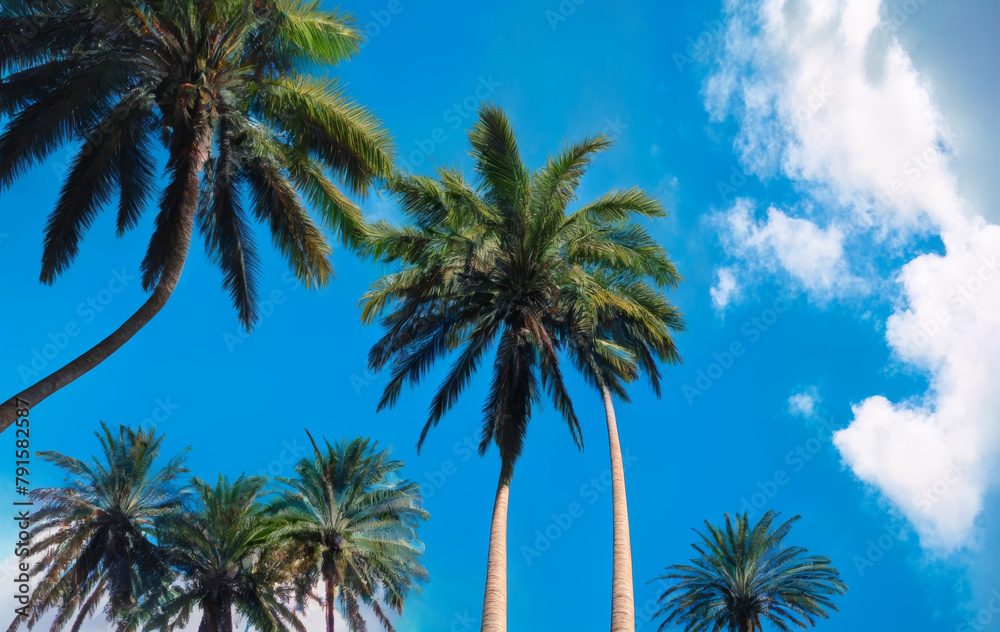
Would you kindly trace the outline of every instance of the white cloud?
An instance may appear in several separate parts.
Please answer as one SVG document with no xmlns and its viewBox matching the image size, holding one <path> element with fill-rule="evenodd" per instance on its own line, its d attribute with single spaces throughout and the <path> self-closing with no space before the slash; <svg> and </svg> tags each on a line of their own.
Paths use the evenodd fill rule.
<svg viewBox="0 0 1000 632">
<path fill-rule="evenodd" d="M 806 219 L 792 217 L 775 207 L 769 208 L 765 219 L 759 221 L 754 218 L 753 201 L 740 197 L 725 211 L 714 216 L 713 220 L 727 253 L 741 261 L 740 278 L 736 278 L 734 266 L 724 267 L 717 272 L 717 281 L 711 292 L 715 308 L 722 310 L 741 293 L 740 283 L 753 285 L 762 277 L 786 273 L 795 285 L 809 291 L 812 296 L 821 300 L 844 295 L 859 287 L 859 281 L 851 275 L 844 259 L 843 234 L 835 225 L 824 229 Z"/>
<path fill-rule="evenodd" d="M 809 0 L 793 3 L 776 0 L 751 1 L 727 0 L 728 29 L 719 69 L 706 81 L 705 98 L 710 115 L 718 121 L 733 113 L 740 118 L 740 130 L 735 144 L 747 169 L 764 178 L 780 173 L 811 186 L 811 193 L 853 211 L 848 215 L 861 230 L 870 226 L 920 231 L 922 222 L 931 219 L 937 226 L 948 227 L 964 206 L 948 166 L 951 134 L 932 100 L 930 90 L 895 38 L 871 37 L 879 24 L 879 2 L 870 0 Z"/>
<path fill-rule="evenodd" d="M 730 303 L 739 298 L 740 294 L 740 288 L 736 280 L 734 269 L 730 267 L 721 267 L 716 270 L 716 282 L 710 290 L 710 294 L 714 305 L 719 311 L 724 311 Z"/>
<path fill-rule="evenodd" d="M 938 234 L 944 245 L 944 254 L 923 254 L 903 266 L 897 278 L 898 307 L 887 323 L 886 340 L 898 357 L 930 375 L 929 391 L 907 402 L 894 402 L 877 395 L 856 404 L 852 424 L 835 435 L 835 443 L 856 477 L 882 492 L 913 524 L 925 547 L 945 551 L 969 545 L 1000 447 L 1000 400 L 995 383 L 1000 372 L 1000 272 L 993 269 L 1000 250 L 1000 228 L 970 213 L 957 188 L 951 153 L 952 135 L 934 102 L 932 90 L 897 40 L 882 27 L 878 0 L 726 0 L 727 34 L 716 72 L 705 82 L 705 104 L 715 121 L 734 115 L 740 124 L 735 146 L 746 169 L 765 180 L 780 174 L 792 180 L 809 202 L 803 208 L 823 208 L 827 228 L 821 229 L 810 219 L 793 217 L 798 208 L 769 210 L 766 221 L 753 221 L 747 201 L 724 214 L 723 246 L 731 257 L 753 270 L 786 270 L 792 281 L 822 299 L 845 294 L 817 262 L 841 266 L 845 252 L 894 256 L 914 234 Z M 728 262 L 719 268 L 712 301 L 720 308 L 743 294 L 731 271 L 738 266 Z M 800 249 L 818 265 L 781 250 L 801 237 L 808 238 L 817 250 Z M 738 279 L 749 284 L 761 280 L 746 274 Z"/>
<path fill-rule="evenodd" d="M 802 392 L 793 394 L 788 401 L 789 413 L 795 416 L 810 418 L 814 416 L 816 405 L 819 401 L 819 397 L 815 388 L 811 388 Z"/>
<path fill-rule="evenodd" d="M 890 316 L 887 326 L 887 340 L 900 358 L 927 370 L 931 376 L 930 390 L 920 401 L 895 404 L 880 396 L 868 398 L 855 408 L 852 426 L 835 434 L 834 442 L 859 478 L 878 487 L 913 522 L 926 546 L 949 550 L 970 542 L 1000 440 L 1000 390 L 997 386 L 1000 373 L 1000 226 L 983 224 L 963 247 L 954 244 L 946 256 L 924 255 L 907 264 L 900 275 L 907 306 Z"/>
</svg>

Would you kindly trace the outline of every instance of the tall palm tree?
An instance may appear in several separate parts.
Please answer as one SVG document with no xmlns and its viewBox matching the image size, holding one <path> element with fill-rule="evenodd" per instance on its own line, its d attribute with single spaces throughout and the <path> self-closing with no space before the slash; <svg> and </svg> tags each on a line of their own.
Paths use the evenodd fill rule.
<svg viewBox="0 0 1000 632">
<path fill-rule="evenodd" d="M 792 526 L 800 517 L 796 516 L 773 529 L 772 524 L 779 514 L 769 510 L 755 526 L 750 527 L 747 515 L 737 516 L 735 526 L 727 513 L 725 528 L 714 526 L 706 521 L 707 533 L 698 532 L 701 542 L 692 545 L 699 555 L 688 565 L 667 566 L 668 573 L 656 579 L 677 581 L 660 597 L 663 607 L 653 618 L 666 617 L 658 629 L 663 631 L 673 624 L 683 625 L 685 632 L 713 632 L 724 629 L 730 632 L 761 632 L 763 620 L 785 632 L 793 625 L 807 630 L 807 625 L 815 626 L 816 618 L 829 618 L 827 610 L 837 610 L 830 596 L 844 594 L 848 588 L 839 578 L 839 573 L 826 557 L 804 555 L 809 552 L 802 547 L 786 546 L 782 542 Z"/>
<path fill-rule="evenodd" d="M 351 632 L 365 632 L 366 625 L 361 613 L 361 604 L 368 606 L 387 631 L 394 631 L 386 609 L 401 613 L 407 593 L 428 576 L 419 562 L 423 548 L 418 539 L 419 524 L 429 516 L 420 506 L 419 484 L 398 477 L 404 463 L 389 458 L 389 453 L 364 439 L 344 440 L 333 445 L 326 441 L 322 450 L 311 437 L 315 458 L 304 458 L 296 466 L 297 478 L 280 480 L 291 488 L 273 508 L 276 513 L 278 525 L 271 540 L 296 548 L 304 567 L 299 580 L 300 594 L 319 583 L 323 585 L 327 632 L 334 632 L 337 602 Z"/>
<path fill-rule="evenodd" d="M 142 283 L 151 296 L 127 321 L 92 349 L 0 405 L 0 432 L 14 422 L 19 399 L 35 405 L 89 371 L 126 343 L 162 309 L 179 281 L 196 223 L 210 256 L 223 271 L 223 283 L 248 331 L 258 319 L 257 277 L 261 261 L 250 220 L 263 224 L 299 279 L 308 287 L 322 286 L 331 278 L 330 245 L 304 205 L 307 200 L 345 244 L 356 246 L 364 226 L 360 211 L 330 178 L 331 170 L 353 194 L 363 195 L 373 182 L 391 171 L 392 149 L 388 134 L 368 111 L 351 101 L 334 81 L 305 76 L 300 69 L 312 64 L 336 64 L 358 52 L 360 36 L 346 15 L 322 10 L 317 2 L 294 0 L 62 0 L 51 2 L 5 1 L 0 9 L 0 116 L 7 120 L 0 138 L 0 191 L 67 141 L 79 144 L 46 227 L 41 282 L 50 283 L 74 261 L 83 234 L 103 209 L 116 198 L 118 235 L 135 228 L 153 195 L 159 197 L 159 210 L 142 267 Z M 165 184 L 157 191 L 156 157 L 165 157 Z"/>
<path fill-rule="evenodd" d="M 646 258 L 666 272 L 665 283 L 648 284 L 645 279 L 628 270 L 597 270 L 586 276 L 578 275 L 566 294 L 565 319 L 567 346 L 579 370 L 600 393 L 605 412 L 611 462 L 613 515 L 612 632 L 631 632 L 635 630 L 634 594 L 629 523 L 623 459 L 614 406 L 614 397 L 629 401 L 623 382 L 632 382 L 641 371 L 646 374 L 657 398 L 661 395 L 660 375 L 656 362 L 677 363 L 681 360 L 671 334 L 685 329 L 682 315 L 654 286 L 675 286 L 681 280 L 662 249 L 651 249 Z"/>
<path fill-rule="evenodd" d="M 29 618 L 17 617 L 8 629 L 12 632 L 25 623 L 30 630 L 50 611 L 56 611 L 51 629 L 56 632 L 69 625 L 75 630 L 106 601 L 105 612 L 110 621 L 129 613 L 142 595 L 160 585 L 170 575 L 160 551 L 151 540 L 155 523 L 182 508 L 177 479 L 184 472 L 185 449 L 157 470 L 153 464 L 159 456 L 163 437 L 152 430 L 135 430 L 122 426 L 116 434 L 103 423 L 96 434 L 101 444 L 103 460 L 83 461 L 54 452 L 39 452 L 38 456 L 67 472 L 67 486 L 34 490 L 30 499 L 40 508 L 31 517 L 32 554 L 41 556 L 37 564 L 39 578 L 31 599 L 33 606 Z"/>
<path fill-rule="evenodd" d="M 533 173 L 523 164 L 511 126 L 501 109 L 484 105 L 469 138 L 478 180 L 469 184 L 457 170 L 440 169 L 437 178 L 407 175 L 395 177 L 389 185 L 415 226 L 395 229 L 383 223 L 374 229 L 366 253 L 387 262 L 400 262 L 404 269 L 380 278 L 362 300 L 364 321 L 369 324 L 381 316 L 386 335 L 372 348 L 368 361 L 374 371 L 391 364 L 393 371 L 378 408 L 395 405 L 404 383 L 416 384 L 433 363 L 454 350 L 461 349 L 434 397 L 418 445 L 456 402 L 494 343 L 493 380 L 484 407 L 481 455 L 494 442 L 500 450 L 501 470 L 492 518 L 482 630 L 492 632 L 506 631 L 506 520 L 510 483 L 532 411 L 544 387 L 569 428 L 574 441 L 582 448 L 579 423 L 563 381 L 558 351 L 569 334 L 571 299 L 592 296 L 579 288 L 600 270 L 654 279 L 660 285 L 675 282 L 678 276 L 660 248 L 642 227 L 627 221 L 631 215 L 656 216 L 662 213 L 659 203 L 637 189 L 613 191 L 571 213 L 566 212 L 591 156 L 610 144 L 602 135 L 570 146 Z M 595 294 L 597 300 L 609 300 L 604 294 Z"/>
<path fill-rule="evenodd" d="M 180 574 L 167 592 L 150 599 L 148 605 L 153 611 L 143 629 L 165 632 L 184 628 L 196 608 L 202 612 L 198 632 L 233 632 L 234 610 L 258 632 L 305 632 L 306 628 L 289 605 L 294 601 L 294 584 L 281 548 L 268 540 L 277 523 L 259 501 L 266 482 L 263 478 L 241 476 L 231 483 L 221 474 L 215 486 L 195 477 L 190 483 L 198 498 L 198 511 L 193 514 L 176 515 L 161 523 L 158 533 L 165 560 Z"/>
</svg>

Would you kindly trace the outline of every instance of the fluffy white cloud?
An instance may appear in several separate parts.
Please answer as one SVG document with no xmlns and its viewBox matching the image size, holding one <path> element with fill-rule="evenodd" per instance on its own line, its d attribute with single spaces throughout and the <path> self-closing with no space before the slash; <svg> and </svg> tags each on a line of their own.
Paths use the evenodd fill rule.
<svg viewBox="0 0 1000 632">
<path fill-rule="evenodd" d="M 964 205 L 955 188 L 955 179 L 948 167 L 951 135 L 932 100 L 930 90 L 895 38 L 882 35 L 878 0 L 804 0 L 800 2 L 727 0 L 727 33 L 718 71 L 706 81 L 705 100 L 711 116 L 717 120 L 734 113 L 741 120 L 736 146 L 746 167 L 763 178 L 779 173 L 811 185 L 810 193 L 851 210 L 850 217 L 858 229 L 877 227 L 921 231 L 921 222 L 931 219 L 937 226 L 948 227 Z"/>
<path fill-rule="evenodd" d="M 789 407 L 789 413 L 795 416 L 810 418 L 815 415 L 815 409 L 819 399 L 818 395 L 815 388 L 811 388 L 799 393 L 796 393 L 789 397 L 788 403 Z"/>
<path fill-rule="evenodd" d="M 794 181 L 813 207 L 825 209 L 827 228 L 820 228 L 808 218 L 792 218 L 793 209 L 770 210 L 766 222 L 749 220 L 746 202 L 725 212 L 721 242 L 736 261 L 719 269 L 712 297 L 720 308 L 742 295 L 734 269 L 785 270 L 793 281 L 822 298 L 844 294 L 832 276 L 821 274 L 819 259 L 832 271 L 843 265 L 843 250 L 894 254 L 914 234 L 938 234 L 944 245 L 944 254 L 923 254 L 903 266 L 897 278 L 898 307 L 887 323 L 887 341 L 898 357 L 930 375 L 930 389 L 912 401 L 894 402 L 875 395 L 855 406 L 852 424 L 835 435 L 835 443 L 856 477 L 876 488 L 912 522 L 926 547 L 947 551 L 969 544 L 1000 449 L 1000 396 L 995 384 L 1000 371 L 1000 228 L 972 214 L 958 192 L 951 157 L 952 136 L 934 103 L 931 89 L 880 16 L 879 0 L 726 0 L 726 42 L 704 91 L 706 106 L 715 120 L 735 115 L 740 127 L 735 143 L 745 168 L 765 179 L 781 174 Z M 781 257 L 781 244 L 794 243 L 801 236 L 815 244 L 816 266 L 803 258 Z"/>
<path fill-rule="evenodd" d="M 851 275 L 844 259 L 843 234 L 836 226 L 823 229 L 807 219 L 795 218 L 774 207 L 768 208 L 765 219 L 755 220 L 752 200 L 738 198 L 729 209 L 713 217 L 720 238 L 728 253 L 741 261 L 738 279 L 734 267 L 724 267 L 718 271 L 716 283 L 711 292 L 715 308 L 722 310 L 741 293 L 741 284 L 755 284 L 761 277 L 786 273 L 796 285 L 810 292 L 811 296 L 824 300 L 847 293 L 859 286 L 859 280 Z"/>
<path fill-rule="evenodd" d="M 907 306 L 891 315 L 887 325 L 887 339 L 899 357 L 931 372 L 931 390 L 919 401 L 894 404 L 881 396 L 871 397 L 854 408 L 854 423 L 836 434 L 833 440 L 858 477 L 878 487 L 914 524 L 927 546 L 948 550 L 969 543 L 1000 443 L 1000 390 L 997 386 L 1000 373 L 1000 226 L 984 225 L 972 232 L 966 245 L 953 244 L 946 256 L 924 255 L 907 264 L 900 275 Z"/>
</svg>

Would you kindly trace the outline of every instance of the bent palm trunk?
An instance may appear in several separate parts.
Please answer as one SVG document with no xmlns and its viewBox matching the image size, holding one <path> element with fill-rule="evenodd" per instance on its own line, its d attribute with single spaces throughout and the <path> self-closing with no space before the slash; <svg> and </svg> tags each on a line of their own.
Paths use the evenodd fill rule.
<svg viewBox="0 0 1000 632">
<path fill-rule="evenodd" d="M 613 520 L 613 560 L 611 632 L 635 632 L 635 622 L 633 582 L 629 525 L 623 462 L 611 392 L 602 385 L 602 397 L 606 413 L 609 438 L 612 480 Z"/>
<path fill-rule="evenodd" d="M 180 237 L 151 295 L 135 313 L 110 335 L 86 352 L 58 370 L 27 388 L 0 405 L 0 432 L 4 431 L 18 419 L 17 409 L 35 406 L 54 393 L 93 369 L 119 349 L 148 323 L 164 306 L 176 287 L 182 273 L 190 246 L 199 194 L 199 178 L 207 157 L 211 136 L 207 127 L 202 120 L 203 129 L 198 133 L 188 150 L 190 154 L 188 172 L 185 177 L 186 185 L 180 203 Z"/>
<path fill-rule="evenodd" d="M 509 492 L 509 482 L 501 478 L 496 495 L 491 524 L 487 575 L 481 632 L 507 632 L 507 519 Z"/>
</svg>

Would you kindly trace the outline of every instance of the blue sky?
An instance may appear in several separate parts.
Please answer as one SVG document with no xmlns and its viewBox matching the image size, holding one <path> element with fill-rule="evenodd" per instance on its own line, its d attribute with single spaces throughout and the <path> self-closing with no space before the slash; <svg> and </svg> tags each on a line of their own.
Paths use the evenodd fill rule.
<svg viewBox="0 0 1000 632">
<path fill-rule="evenodd" d="M 988 605 L 1000 592 L 1000 495 L 997 491 L 997 307 L 1000 285 L 983 279 L 964 304 L 941 303 L 997 249 L 998 77 L 1000 8 L 989 2 L 871 2 L 729 3 L 573 2 L 436 3 L 402 0 L 393 15 L 386 0 L 347 3 L 372 36 L 359 57 L 335 71 L 356 99 L 378 113 L 395 136 L 400 157 L 421 174 L 440 164 L 468 167 L 465 132 L 481 97 L 507 109 L 528 164 L 539 165 L 565 141 L 604 131 L 617 139 L 584 180 L 581 200 L 620 186 L 639 185 L 662 196 L 672 215 L 649 224 L 687 279 L 670 297 L 685 313 L 689 330 L 677 339 L 685 364 L 667 371 L 660 401 L 641 384 L 617 413 L 627 475 L 639 629 L 650 629 L 648 604 L 662 589 L 645 582 L 690 556 L 691 528 L 748 507 L 802 516 L 788 540 L 832 559 L 851 589 L 823 630 L 968 630 L 977 616 L 990 620 L 978 629 L 1000 629 Z M 384 377 L 366 372 L 367 350 L 380 333 L 361 325 L 356 301 L 380 271 L 339 248 L 332 256 L 338 279 L 316 293 L 295 286 L 276 252 L 266 254 L 261 295 L 272 298 L 257 329 L 247 338 L 198 242 L 171 302 L 150 325 L 104 364 L 35 409 L 33 447 L 83 455 L 95 451 L 97 422 L 132 424 L 157 416 L 171 452 L 192 444 L 190 468 L 204 478 L 243 472 L 289 474 L 292 455 L 305 456 L 305 427 L 331 438 L 368 434 L 406 461 L 408 476 L 422 482 L 431 519 L 422 532 L 431 582 L 408 605 L 399 631 L 457 631 L 478 628 L 491 506 L 499 467 L 494 450 L 481 460 L 463 446 L 476 436 L 486 379 L 479 379 L 416 455 L 414 447 L 430 396 L 429 388 L 405 392 L 396 410 L 374 414 Z M 585 452 L 577 453 L 560 419 L 547 408 L 535 418 L 512 486 L 509 531 L 510 629 L 604 629 L 610 616 L 611 497 L 601 478 L 609 466 L 601 399 L 574 376 L 570 385 L 584 426 Z M 43 372 L 69 361 L 120 324 L 145 299 L 137 278 L 153 214 L 124 239 L 115 239 L 111 213 L 94 223 L 74 265 L 50 288 L 38 283 L 43 226 L 70 154 L 63 150 L 0 196 L 0 358 L 0 390 L 9 395 L 24 387 L 22 370 L 46 344 L 65 344 Z M 920 173 L 879 204 L 881 195 L 924 149 L 922 137 L 934 148 L 916 167 Z M 939 303 L 955 309 L 925 345 L 918 335 Z M 364 203 L 369 217 L 399 219 L 389 199 L 373 197 Z M 58 473 L 40 467 L 33 484 L 55 484 Z"/>
</svg>

